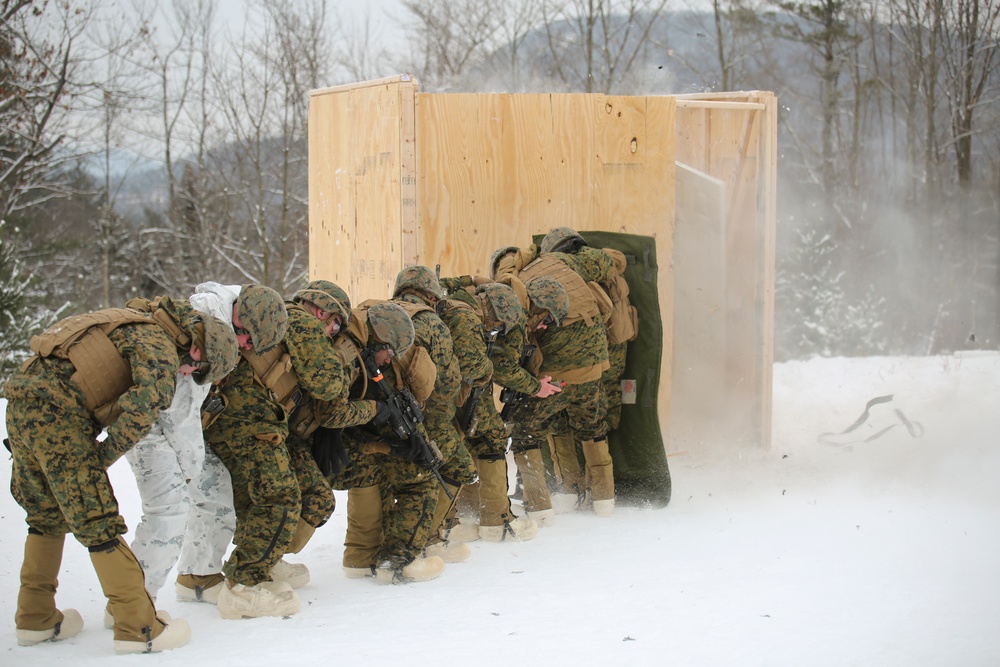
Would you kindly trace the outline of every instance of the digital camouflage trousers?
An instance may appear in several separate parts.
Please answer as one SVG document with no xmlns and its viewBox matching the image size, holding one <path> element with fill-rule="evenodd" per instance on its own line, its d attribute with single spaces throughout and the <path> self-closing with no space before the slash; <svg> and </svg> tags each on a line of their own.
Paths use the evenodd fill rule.
<svg viewBox="0 0 1000 667">
<path fill-rule="evenodd" d="M 6 411 L 6 422 L 13 460 L 11 491 L 14 498 L 25 511 L 27 524 L 44 535 L 55 536 L 71 533 L 85 546 L 90 547 L 105 543 L 128 531 L 122 516 L 105 468 L 104 449 L 96 440 L 99 430 L 87 411 L 60 409 L 48 402 L 26 399 L 10 399 Z"/>
</svg>

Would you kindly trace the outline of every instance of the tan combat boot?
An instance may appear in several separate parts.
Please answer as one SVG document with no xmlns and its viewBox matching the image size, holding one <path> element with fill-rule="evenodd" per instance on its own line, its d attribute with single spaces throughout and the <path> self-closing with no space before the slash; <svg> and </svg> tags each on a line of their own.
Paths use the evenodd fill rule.
<svg viewBox="0 0 1000 667">
<path fill-rule="evenodd" d="M 615 484 L 613 474 L 613 464 L 606 437 L 599 440 L 591 440 L 583 441 L 582 445 L 586 462 L 587 479 L 593 501 L 593 509 L 598 516 L 607 517 L 612 516 L 615 505 Z"/>
<path fill-rule="evenodd" d="M 432 522 L 432 531 L 424 550 L 424 557 L 439 557 L 446 563 L 457 563 L 468 559 L 471 554 L 471 549 L 463 542 L 453 542 L 447 539 L 442 539 L 441 534 L 445 519 L 451 511 L 461 487 L 446 483 L 446 488 L 454 498 L 449 498 L 445 489 L 440 486 L 437 505 Z"/>
<path fill-rule="evenodd" d="M 551 524 L 554 519 L 554 513 L 550 496 L 545 477 L 545 469 L 540 449 L 536 447 L 515 454 L 515 462 L 521 475 L 523 491 L 522 502 L 523 508 L 538 525 L 543 527 Z"/>
<path fill-rule="evenodd" d="M 528 517 L 518 517 L 513 514 L 508 496 L 508 486 L 507 463 L 505 457 L 498 459 L 476 459 L 480 483 L 480 516 L 479 535 L 485 541 L 495 542 L 508 541 L 524 541 L 532 539 L 538 533 L 538 526 L 535 521 Z"/>
<path fill-rule="evenodd" d="M 547 437 L 553 462 L 553 471 L 558 485 L 556 491 L 552 495 L 552 502 L 555 512 L 559 514 L 571 512 L 579 509 L 580 501 L 586 490 L 584 473 L 581 468 L 577 451 L 576 442 L 572 435 L 558 435 Z"/>
<path fill-rule="evenodd" d="M 347 578 L 360 578 L 373 575 L 373 571 L 383 539 L 382 524 L 382 501 L 379 486 L 349 488 L 347 507 L 347 527 L 344 544 L 343 569 Z"/>
<path fill-rule="evenodd" d="M 463 485 L 460 490 L 456 499 L 455 508 L 446 517 L 440 532 L 442 538 L 454 542 L 473 542 L 480 539 L 479 530 L 480 481 L 469 484 Z"/>
<path fill-rule="evenodd" d="M 142 568 L 125 541 L 120 537 L 113 541 L 91 548 L 90 556 L 105 596 L 108 600 L 108 608 L 114 620 L 114 646 L 118 653 L 146 653 L 173 649 L 187 644 L 190 638 L 190 626 L 182 619 L 171 620 L 168 624 L 158 617 L 151 598 L 146 590 Z"/>
<path fill-rule="evenodd" d="M 56 641 L 74 636 L 82 630 L 84 620 L 75 609 L 57 610 L 55 603 L 55 595 L 58 584 L 57 579 L 61 564 L 65 535 L 49 536 L 29 532 L 25 542 L 24 559 L 20 575 L 20 586 L 15 617 L 17 643 L 22 646 L 28 646 L 51 640 Z"/>
<path fill-rule="evenodd" d="M 382 563 L 375 571 L 375 579 L 377 583 L 385 585 L 428 581 L 437 578 L 445 570 L 445 562 L 439 557 L 426 557 L 415 559 L 400 570 L 395 569 L 389 561 Z"/>
<path fill-rule="evenodd" d="M 272 617 L 281 617 L 298 613 L 301 608 L 301 602 L 296 592 L 285 582 L 266 581 L 252 586 L 238 584 L 227 580 L 219 596 L 218 607 L 220 615 L 223 619 L 236 620 L 247 618 Z"/>
<path fill-rule="evenodd" d="M 179 574 L 175 583 L 176 596 L 179 601 L 202 602 L 216 605 L 225 580 L 224 574 L 219 573 L 207 575 Z"/>
</svg>

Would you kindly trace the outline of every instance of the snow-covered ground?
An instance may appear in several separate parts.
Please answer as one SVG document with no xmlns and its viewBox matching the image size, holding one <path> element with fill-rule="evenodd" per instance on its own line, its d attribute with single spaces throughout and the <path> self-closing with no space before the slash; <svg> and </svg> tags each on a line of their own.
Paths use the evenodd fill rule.
<svg viewBox="0 0 1000 667">
<path fill-rule="evenodd" d="M 621 508 L 610 520 L 584 514 L 566 515 L 524 544 L 472 544 L 473 558 L 452 566 L 435 582 L 382 588 L 367 580 L 345 580 L 340 569 L 346 499 L 297 560 L 309 564 L 314 580 L 302 590 L 303 612 L 291 618 L 223 621 L 211 605 L 173 602 L 170 590 L 161 593 L 161 607 L 192 622 L 194 636 L 188 647 L 160 655 L 114 657 L 110 631 L 102 628 L 103 597 L 83 546 L 68 540 L 57 602 L 80 610 L 87 624 L 81 636 L 63 642 L 24 648 L 15 645 L 13 619 L 25 528 L 22 509 L 4 492 L 0 507 L 0 664 L 13 666 L 117 664 L 268 665 L 321 664 L 351 665 L 438 664 L 587 666 L 591 665 L 776 666 L 994 667 L 1000 659 L 1000 354 L 985 352 L 943 357 L 827 359 L 783 363 L 775 366 L 773 447 L 768 451 L 672 456 L 673 501 L 664 509 Z M 128 466 L 122 460 L 112 468 L 112 478 L 129 526 L 138 520 L 138 499 Z M 870 398 L 892 394 L 892 401 L 873 406 L 868 421 L 851 433 L 818 441 L 820 434 L 842 432 L 858 418 Z M 8 485 L 10 465 L 2 464 L 0 483 Z"/>
</svg>

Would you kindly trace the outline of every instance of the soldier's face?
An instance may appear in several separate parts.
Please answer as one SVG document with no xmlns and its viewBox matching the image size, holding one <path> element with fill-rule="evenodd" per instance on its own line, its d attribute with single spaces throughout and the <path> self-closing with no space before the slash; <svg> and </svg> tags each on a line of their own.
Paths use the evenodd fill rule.
<svg viewBox="0 0 1000 667">
<path fill-rule="evenodd" d="M 375 361 L 378 366 L 382 366 L 390 362 L 393 357 L 395 356 L 394 352 L 391 348 L 388 348 L 377 351 L 375 354 Z"/>
<path fill-rule="evenodd" d="M 203 363 L 203 355 L 201 349 L 196 346 L 191 346 L 187 355 L 185 355 L 178 370 L 179 373 L 185 376 L 191 376 L 200 377 L 207 369 L 207 364 Z"/>
<path fill-rule="evenodd" d="M 322 321 L 324 322 L 326 335 L 331 338 L 337 335 L 341 329 L 343 322 L 341 316 L 322 309 L 317 308 L 316 316 Z"/>
<path fill-rule="evenodd" d="M 232 318 L 232 322 L 236 336 L 239 348 L 245 350 L 250 350 L 254 347 L 251 334 L 244 328 L 235 306 L 234 307 Z"/>
</svg>

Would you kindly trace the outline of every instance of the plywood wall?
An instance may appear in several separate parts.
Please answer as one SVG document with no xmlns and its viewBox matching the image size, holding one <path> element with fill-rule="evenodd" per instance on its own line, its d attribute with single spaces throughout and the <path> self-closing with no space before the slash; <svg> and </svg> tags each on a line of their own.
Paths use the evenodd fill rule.
<svg viewBox="0 0 1000 667">
<path fill-rule="evenodd" d="M 417 262 L 432 266 L 440 262 L 443 274 L 487 273 L 491 252 L 504 245 L 528 246 L 533 235 L 564 224 L 579 230 L 618 231 L 655 236 L 668 253 L 673 219 L 673 135 L 661 130 L 673 121 L 673 100 L 665 97 L 617 97 L 576 94 L 418 94 L 418 173 L 420 218 L 424 227 Z"/>
<path fill-rule="evenodd" d="M 406 77 L 396 77 L 375 82 L 313 91 L 310 98 L 309 145 L 310 277 L 329 279 L 342 286 L 355 299 L 383 297 L 400 267 L 414 255 L 414 221 L 417 216 L 413 121 L 415 82 Z"/>
<path fill-rule="evenodd" d="M 770 445 L 774 293 L 774 212 L 776 196 L 776 107 L 773 92 L 749 92 L 679 97 L 676 117 L 677 159 L 690 167 L 720 180 L 725 189 L 724 214 L 725 300 L 723 304 L 726 342 L 726 353 L 723 360 L 728 412 L 717 416 L 714 426 L 725 424 L 724 441 L 731 444 L 756 444 L 766 447 Z M 678 357 L 685 352 L 674 348 Z M 675 385 L 674 393 L 684 389 Z"/>
</svg>

